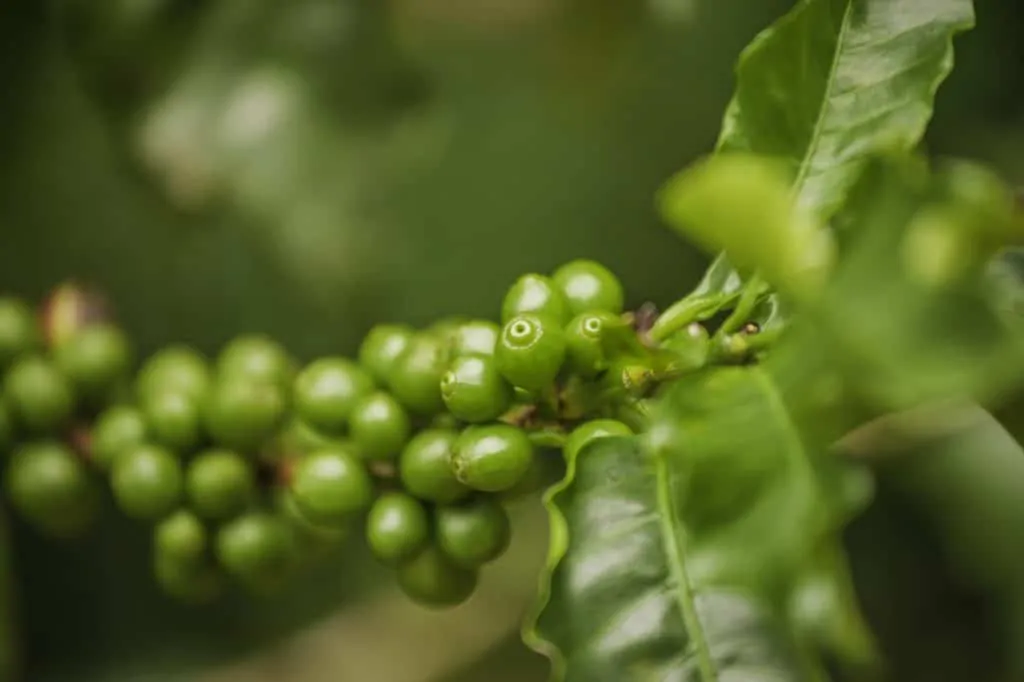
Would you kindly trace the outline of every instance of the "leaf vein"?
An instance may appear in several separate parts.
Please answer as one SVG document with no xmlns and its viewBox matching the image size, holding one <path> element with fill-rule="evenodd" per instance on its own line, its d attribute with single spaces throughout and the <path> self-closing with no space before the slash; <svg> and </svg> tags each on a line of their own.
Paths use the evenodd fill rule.
<svg viewBox="0 0 1024 682">
<path fill-rule="evenodd" d="M 657 499 L 662 540 L 665 547 L 671 578 L 678 588 L 674 592 L 687 630 L 691 635 L 701 676 L 707 682 L 714 682 L 717 678 L 717 672 L 706 636 L 694 603 L 694 592 L 686 570 L 682 542 L 679 518 L 671 486 L 671 476 L 666 457 L 658 457 L 656 473 L 657 485 Z"/>
<path fill-rule="evenodd" d="M 820 138 L 823 132 L 830 104 L 831 95 L 839 69 L 843 47 L 849 28 L 853 2 L 849 0 L 846 5 L 838 34 L 834 56 L 826 82 L 821 106 L 812 131 L 805 154 L 802 160 L 794 185 L 797 194 L 799 195 L 807 178 L 807 174 L 813 164 Z"/>
</svg>

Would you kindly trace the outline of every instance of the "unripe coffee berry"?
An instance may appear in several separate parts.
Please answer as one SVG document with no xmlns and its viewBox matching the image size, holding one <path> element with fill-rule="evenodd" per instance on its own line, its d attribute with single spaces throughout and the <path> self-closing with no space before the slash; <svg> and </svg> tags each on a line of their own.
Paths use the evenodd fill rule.
<svg viewBox="0 0 1024 682">
<path fill-rule="evenodd" d="M 513 398 L 513 388 L 498 371 L 497 363 L 493 357 L 480 355 L 464 355 L 455 358 L 441 380 L 440 389 L 446 408 L 456 417 L 464 421 L 477 423 L 491 421 L 502 415 L 511 405 Z"/>
<path fill-rule="evenodd" d="M 73 334 L 55 350 L 56 365 L 70 381 L 78 395 L 88 400 L 107 398 L 127 377 L 132 364 L 133 356 L 128 340 L 122 331 L 113 325 L 104 323 L 87 326 Z"/>
<path fill-rule="evenodd" d="M 350 419 L 350 436 L 361 457 L 370 460 L 391 460 L 398 456 L 409 437 L 411 430 L 411 423 L 404 409 L 390 394 L 379 391 L 360 400 L 353 409 Z"/>
<path fill-rule="evenodd" d="M 452 562 L 465 568 L 476 568 L 496 559 L 506 551 L 511 539 L 511 526 L 508 514 L 502 505 L 492 497 L 480 497 L 458 505 L 438 507 L 435 514 L 435 535 L 438 546 Z"/>
<path fill-rule="evenodd" d="M 136 389 L 139 396 L 144 397 L 158 393 L 176 393 L 183 394 L 194 401 L 202 401 L 211 383 L 211 371 L 207 360 L 197 351 L 189 347 L 180 345 L 167 347 L 150 357 L 143 365 L 139 372 L 136 382 Z"/>
<path fill-rule="evenodd" d="M 452 563 L 436 546 L 430 545 L 412 559 L 402 564 L 397 571 L 397 581 L 403 592 L 412 600 L 426 607 L 439 609 L 453 607 L 467 600 L 475 590 L 479 577 L 475 570 L 461 568 Z"/>
<path fill-rule="evenodd" d="M 68 448 L 56 442 L 43 441 L 24 445 L 13 453 L 4 475 L 4 486 L 14 509 L 39 531 L 58 538 L 69 538 L 79 536 L 91 526 L 99 510 L 99 492 L 84 463 Z"/>
<path fill-rule="evenodd" d="M 539 391 L 551 386 L 561 369 L 566 355 L 566 342 L 563 328 L 549 319 L 530 314 L 521 314 L 510 319 L 504 326 L 496 352 L 499 372 L 513 385 L 530 391 Z"/>
<path fill-rule="evenodd" d="M 358 352 L 359 363 L 375 380 L 379 386 L 387 385 L 392 370 L 398 357 L 404 352 L 415 332 L 411 327 L 400 325 L 379 325 L 372 328 L 366 336 Z"/>
<path fill-rule="evenodd" d="M 420 432 L 410 440 L 402 452 L 399 462 L 399 474 L 404 488 L 419 499 L 440 504 L 450 504 L 467 496 L 471 490 L 456 478 L 452 463 L 455 444 L 459 433 L 450 429 L 428 429 Z"/>
<path fill-rule="evenodd" d="M 4 395 L 7 403 L 19 423 L 32 433 L 41 434 L 53 433 L 65 425 L 72 415 L 75 405 L 75 397 L 70 384 L 61 372 L 48 360 L 40 356 L 27 356 L 15 362 L 8 371 L 4 380 Z"/>
<path fill-rule="evenodd" d="M 444 344 L 440 338 L 432 334 L 422 333 L 413 337 L 404 351 L 396 360 L 395 364 L 389 375 L 389 386 L 394 397 L 411 412 L 423 415 L 432 415 L 444 409 L 440 388 L 440 382 L 446 368 L 447 361 Z"/>
<path fill-rule="evenodd" d="M 564 265 L 557 269 L 551 278 L 564 297 L 571 315 L 576 315 L 583 312 L 600 310 L 619 315 L 624 308 L 624 295 L 623 288 L 617 277 L 603 265 L 591 260 L 575 260 Z"/>
<path fill-rule="evenodd" d="M 285 398 L 277 384 L 264 380 L 254 379 L 241 374 L 221 376 L 211 389 L 203 409 L 204 423 L 209 434 L 218 445 L 252 455 L 273 435 L 283 420 L 286 410 Z"/>
<path fill-rule="evenodd" d="M 501 492 L 512 488 L 518 484 L 530 469 L 534 454 L 533 447 L 525 433 L 519 428 L 503 424 L 469 427 L 458 437 L 453 455 L 452 465 L 457 479 L 472 489 L 489 492 Z"/>
<path fill-rule="evenodd" d="M 116 405 L 100 414 L 91 432 L 90 448 L 91 462 L 103 470 L 109 469 L 121 453 L 146 441 L 148 434 L 145 418 L 139 409 L 125 405 Z"/>
<path fill-rule="evenodd" d="M 373 496 L 373 483 L 364 465 L 356 456 L 343 449 L 326 449 L 311 453 L 299 460 L 291 471 L 289 489 L 298 510 L 312 523 L 318 525 L 340 525 L 369 506 Z"/>
<path fill-rule="evenodd" d="M 302 370 L 296 378 L 294 388 L 294 401 L 295 409 L 300 418 L 313 427 L 326 434 L 337 434 L 343 432 L 353 407 L 359 399 L 373 392 L 375 388 L 373 378 L 363 369 L 350 360 L 343 358 L 324 358 L 315 361 Z"/>
<path fill-rule="evenodd" d="M 528 313 L 545 317 L 560 325 L 568 321 L 570 314 L 568 304 L 563 295 L 551 278 L 537 274 L 526 274 L 517 279 L 507 292 L 502 305 L 502 322 L 506 323 L 517 315 Z"/>
<path fill-rule="evenodd" d="M 177 507 L 182 497 L 183 475 L 178 459 L 171 451 L 157 445 L 139 445 L 121 454 L 115 461 L 111 471 L 111 486 L 117 504 L 128 517 L 141 520 L 155 520 L 167 515 Z"/>
<path fill-rule="evenodd" d="M 41 337 L 36 317 L 30 306 L 20 299 L 9 297 L 0 298 L 0 370 L 7 368 L 17 359 L 24 355 L 37 351 L 41 345 Z"/>
<path fill-rule="evenodd" d="M 249 461 L 238 453 L 229 450 L 211 449 L 200 453 L 189 463 L 186 473 L 186 490 L 189 501 L 198 514 L 206 519 L 223 520 L 238 515 L 248 508 L 256 498 L 257 488 L 254 471 Z"/>
<path fill-rule="evenodd" d="M 390 492 L 382 495 L 375 501 L 368 514 L 366 528 L 367 542 L 373 554 L 378 560 L 387 565 L 397 565 L 415 556 L 426 547 L 430 536 L 430 525 L 427 511 L 423 504 L 408 494 L 397 492 Z"/>
<path fill-rule="evenodd" d="M 279 343 L 264 335 L 254 334 L 237 337 L 224 347 L 217 359 L 217 373 L 221 379 L 240 378 L 256 382 L 269 383 L 282 390 L 289 388 L 295 372 L 294 361 Z"/>
</svg>

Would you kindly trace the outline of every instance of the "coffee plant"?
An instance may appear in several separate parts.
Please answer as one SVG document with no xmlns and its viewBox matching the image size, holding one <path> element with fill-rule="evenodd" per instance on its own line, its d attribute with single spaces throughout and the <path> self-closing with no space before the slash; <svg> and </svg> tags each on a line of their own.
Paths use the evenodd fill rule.
<svg viewBox="0 0 1024 682">
<path fill-rule="evenodd" d="M 302 362 L 265 335 L 239 336 L 211 358 L 182 343 L 136 359 L 130 337 L 99 293 L 77 283 L 63 284 L 35 306 L 15 296 L 0 299 L 0 447 L 7 453 L 2 482 L 11 510 L 39 532 L 58 540 L 87 535 L 107 493 L 126 517 L 152 525 L 150 568 L 167 596 L 191 603 L 211 602 L 230 584 L 258 594 L 276 590 L 355 529 L 408 598 L 433 609 L 457 606 L 473 594 L 482 568 L 502 555 L 510 543 L 509 499 L 541 492 L 550 517 L 550 548 L 535 611 L 523 629 L 524 641 L 550 657 L 557 681 L 878 679 L 886 666 L 853 587 L 840 534 L 873 503 L 873 471 L 837 445 L 859 426 L 894 415 L 966 400 L 996 411 L 1024 382 L 1024 332 L 1016 283 L 1005 276 L 1010 252 L 1024 240 L 1024 212 L 999 176 L 971 160 L 931 158 L 920 149 L 937 90 L 953 66 L 953 38 L 974 25 L 971 0 L 803 0 L 743 51 L 716 151 L 667 181 L 656 200 L 668 225 L 716 257 L 698 286 L 666 309 L 624 310 L 624 284 L 602 264 L 582 259 L 516 279 L 495 303 L 493 319 L 444 319 L 420 329 L 390 319 L 371 329 L 355 357 L 333 356 Z"/>
</svg>

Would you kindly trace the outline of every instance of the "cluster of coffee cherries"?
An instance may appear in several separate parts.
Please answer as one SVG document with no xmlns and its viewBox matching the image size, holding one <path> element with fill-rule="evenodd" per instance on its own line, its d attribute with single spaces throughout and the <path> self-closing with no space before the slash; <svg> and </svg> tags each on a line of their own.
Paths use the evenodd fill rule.
<svg viewBox="0 0 1024 682">
<path fill-rule="evenodd" d="M 474 591 L 481 568 L 506 552 L 511 532 L 506 502 L 550 482 L 549 466 L 598 437 L 631 434 L 637 425 L 628 416 L 653 368 L 634 313 L 624 313 L 623 287 L 612 273 L 595 262 L 578 259 L 547 275 L 531 274 L 519 278 L 505 295 L 499 322 L 453 318 L 423 329 L 385 323 L 368 332 L 355 358 L 324 357 L 300 366 L 278 343 L 263 335 L 238 336 L 210 359 L 189 346 L 175 345 L 156 352 L 137 367 L 130 343 L 92 293 L 75 285 L 60 286 L 37 310 L 14 298 L 0 299 L 0 452 L 8 453 L 2 480 L 12 510 L 39 531 L 60 538 L 78 537 L 92 526 L 106 496 L 129 518 L 152 525 L 152 567 L 159 585 L 168 593 L 187 601 L 207 601 L 231 583 L 260 593 L 278 588 L 299 568 L 361 527 L 373 557 L 394 570 L 399 587 L 416 602 L 438 608 L 460 604 Z"/>
</svg>

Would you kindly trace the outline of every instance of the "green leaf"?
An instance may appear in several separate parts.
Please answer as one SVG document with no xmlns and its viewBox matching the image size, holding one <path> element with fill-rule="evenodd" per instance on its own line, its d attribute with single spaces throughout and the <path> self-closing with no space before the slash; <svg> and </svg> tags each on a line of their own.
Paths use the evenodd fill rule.
<svg viewBox="0 0 1024 682">
<path fill-rule="evenodd" d="M 774 158 L 789 170 L 793 197 L 801 214 L 827 220 L 840 208 L 866 159 L 880 149 L 908 151 L 918 147 L 933 110 L 935 92 L 953 67 L 952 36 L 973 26 L 974 16 L 972 0 L 803 0 L 788 14 L 757 36 L 742 54 L 737 67 L 737 90 L 727 109 L 717 147 L 719 152 L 745 152 Z M 744 239 L 765 229 L 765 215 L 740 209 L 759 205 L 745 197 L 730 198 L 736 212 L 732 216 L 732 238 L 722 243 L 704 242 L 705 247 L 747 246 Z M 694 215 L 684 231 L 715 235 L 721 227 L 707 210 Z M 706 302 L 704 295 L 695 291 L 668 310 L 675 314 Z M 674 206 L 673 180 L 661 192 L 662 207 Z M 651 333 L 656 341 L 667 337 L 667 322 Z M 778 266 L 764 250 L 754 256 L 773 266 Z M 720 255 L 711 268 L 719 270 L 728 263 Z M 825 253 L 820 249 L 806 247 L 810 255 Z"/>
<path fill-rule="evenodd" d="M 661 341 L 686 327 L 693 322 L 707 320 L 737 300 L 743 287 L 743 280 L 723 253 L 710 264 L 701 280 L 691 293 L 668 308 L 658 317 L 649 333 L 651 339 Z"/>
<path fill-rule="evenodd" d="M 773 367 L 713 368 L 674 383 L 654 411 L 647 450 L 630 440 L 599 441 L 570 462 L 565 479 L 545 497 L 551 516 L 550 555 L 535 627 L 525 633 L 526 641 L 555 660 L 556 679 L 692 679 L 706 682 L 729 679 L 819 679 L 820 671 L 811 652 L 822 644 L 797 634 L 792 622 L 792 600 L 810 577 L 822 577 L 844 595 L 848 581 L 840 569 L 826 570 L 837 549 L 835 534 L 852 512 L 850 497 L 839 492 L 849 470 L 815 452 L 818 435 L 807 441 L 801 423 L 804 405 L 790 406 Z M 842 642 L 835 647 L 862 659 L 874 656 L 854 605 L 839 599 L 825 616 Z M 786 384 L 804 386 L 803 376 L 790 376 Z"/>
<path fill-rule="evenodd" d="M 706 250 L 723 252 L 739 267 L 759 271 L 768 281 L 784 290 L 803 296 L 820 289 L 834 258 L 834 248 L 831 236 L 810 212 L 801 210 L 793 204 L 787 168 L 775 160 L 751 154 L 720 153 L 690 167 L 675 176 L 662 190 L 659 197 L 662 213 L 679 232 Z"/>
<path fill-rule="evenodd" d="M 912 150 L 919 144 L 933 111 L 934 94 L 953 66 L 952 36 L 973 26 L 974 17 L 972 0 L 802 0 L 791 12 L 757 37 L 744 51 L 737 68 L 737 91 L 725 114 L 718 146 L 721 151 L 742 151 L 779 158 L 790 167 L 797 204 L 827 219 L 841 206 L 866 157 L 877 150 Z"/>
<path fill-rule="evenodd" d="M 919 158 L 882 156 L 868 164 L 839 220 L 844 241 L 842 259 L 821 305 L 808 310 L 821 338 L 848 379 L 866 399 L 882 410 L 901 410 L 932 401 L 969 397 L 986 402 L 1013 390 L 1024 376 L 1024 358 L 1019 351 L 1024 335 L 1021 318 L 1006 314 L 1006 303 L 993 296 L 992 280 L 986 276 L 983 236 L 961 222 L 959 212 L 945 209 L 944 198 L 935 194 L 943 178 L 934 179 Z"/>
<path fill-rule="evenodd" d="M 786 630 L 765 602 L 742 591 L 696 586 L 688 572 L 686 529 L 676 512 L 672 477 L 665 461 L 651 459 L 634 439 L 605 439 L 585 449 L 571 465 L 566 480 L 546 496 L 552 515 L 549 590 L 541 589 L 548 601 L 534 628 L 523 635 L 529 645 L 552 657 L 555 679 L 592 682 L 628 680 L 711 680 L 785 681 L 806 679 Z"/>
</svg>

